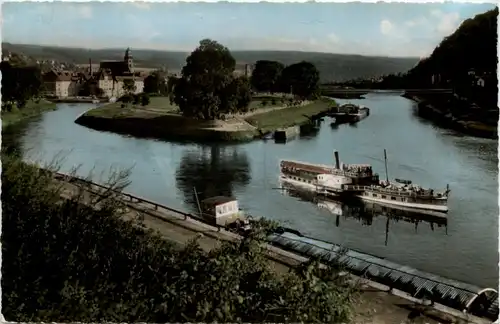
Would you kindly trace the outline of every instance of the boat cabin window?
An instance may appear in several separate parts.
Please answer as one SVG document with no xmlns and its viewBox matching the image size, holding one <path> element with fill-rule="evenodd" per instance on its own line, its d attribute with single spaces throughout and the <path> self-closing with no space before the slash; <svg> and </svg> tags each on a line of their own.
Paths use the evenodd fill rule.
<svg viewBox="0 0 500 324">
<path fill-rule="evenodd" d="M 396 200 L 396 197 L 391 197 L 391 200 Z"/>
</svg>

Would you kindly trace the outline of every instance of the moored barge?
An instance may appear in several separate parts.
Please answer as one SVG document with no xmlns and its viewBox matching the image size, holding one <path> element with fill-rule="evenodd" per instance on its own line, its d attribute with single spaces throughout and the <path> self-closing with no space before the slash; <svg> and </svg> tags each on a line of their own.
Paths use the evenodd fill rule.
<svg viewBox="0 0 500 324">
<path fill-rule="evenodd" d="M 329 117 L 335 118 L 335 124 L 348 123 L 354 123 L 359 121 L 369 116 L 370 111 L 369 108 L 363 106 L 359 106 L 349 103 L 334 108 L 328 114 Z"/>
</svg>

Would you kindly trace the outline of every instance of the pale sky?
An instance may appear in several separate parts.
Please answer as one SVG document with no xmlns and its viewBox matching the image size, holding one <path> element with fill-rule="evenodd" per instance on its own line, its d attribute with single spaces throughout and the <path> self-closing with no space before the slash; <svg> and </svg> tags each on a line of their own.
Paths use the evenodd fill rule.
<svg viewBox="0 0 500 324">
<path fill-rule="evenodd" d="M 212 38 L 233 50 L 292 50 L 391 56 L 428 56 L 443 37 L 452 33 L 463 20 L 493 8 L 493 4 L 439 3 L 416 4 L 388 3 L 373 4 L 365 3 L 157 3 L 136 2 L 122 3 L 98 2 L 68 3 L 60 2 L 11 2 L 2 4 L 2 40 L 14 43 L 55 45 L 88 48 L 132 47 L 130 48 L 192 51 L 202 38 Z"/>
</svg>

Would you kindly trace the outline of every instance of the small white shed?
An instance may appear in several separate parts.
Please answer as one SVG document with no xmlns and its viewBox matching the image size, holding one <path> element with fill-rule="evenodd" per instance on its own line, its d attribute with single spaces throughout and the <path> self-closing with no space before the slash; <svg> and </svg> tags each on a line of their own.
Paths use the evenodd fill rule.
<svg viewBox="0 0 500 324">
<path fill-rule="evenodd" d="M 238 219 L 243 219 L 241 212 L 240 213 L 238 202 L 235 198 L 222 196 L 218 196 L 205 199 L 201 202 L 201 206 L 202 212 L 204 217 L 212 221 L 215 221 L 215 224 L 223 226 L 233 222 Z"/>
</svg>

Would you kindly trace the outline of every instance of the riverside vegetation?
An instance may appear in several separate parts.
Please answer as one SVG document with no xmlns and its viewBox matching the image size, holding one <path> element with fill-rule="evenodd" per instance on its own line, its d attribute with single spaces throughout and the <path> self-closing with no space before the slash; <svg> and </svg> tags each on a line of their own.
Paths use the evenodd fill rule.
<svg viewBox="0 0 500 324">
<path fill-rule="evenodd" d="M 2 258 L 2 312 L 8 321 L 23 322 L 57 322 L 70 321 L 93 322 L 109 321 L 116 322 L 315 322 L 327 323 L 349 322 L 357 290 L 334 268 L 321 269 L 316 261 L 311 261 L 286 274 L 273 272 L 262 253 L 261 240 L 274 225 L 263 221 L 249 237 L 237 243 L 225 243 L 207 254 L 194 242 L 182 248 L 166 241 L 154 232 L 143 228 L 139 220 L 126 221 L 121 217 L 123 208 L 110 192 L 103 192 L 103 197 L 89 204 L 81 193 L 67 199 L 60 198 L 63 187 L 55 183 L 50 172 L 6 155 L 2 159 Z M 107 185 L 116 190 L 125 188 L 127 172 L 121 172 L 110 178 Z"/>
<path fill-rule="evenodd" d="M 2 93 L 1 116 L 3 127 L 10 125 L 19 121 L 39 114 L 45 111 L 52 110 L 56 108 L 55 104 L 40 98 L 41 93 L 43 88 L 42 83 L 41 70 L 35 66 L 28 66 L 19 61 L 18 64 L 12 64 L 8 62 L 2 61 L 0 67 L 2 74 Z"/>
<path fill-rule="evenodd" d="M 177 137 L 182 139 L 209 140 L 250 140 L 262 133 L 280 128 L 309 123 L 311 118 L 327 111 L 335 104 L 333 100 L 319 99 L 319 72 L 313 64 L 304 61 L 286 66 L 274 61 L 258 61 L 251 78 L 235 75 L 235 60 L 227 48 L 213 40 L 204 39 L 187 59 L 180 78 L 170 77 L 166 86 L 160 77 L 153 76 L 147 83 L 147 91 L 153 95 L 149 104 L 129 105 L 129 95 L 122 97 L 118 103 L 110 104 L 90 111 L 77 118 L 76 123 L 97 129 L 126 133 L 138 136 L 165 137 Z M 252 89 L 269 95 L 254 95 Z"/>
</svg>

